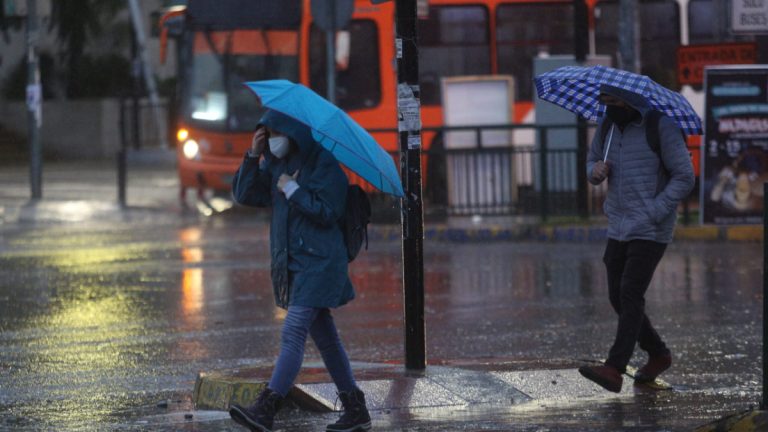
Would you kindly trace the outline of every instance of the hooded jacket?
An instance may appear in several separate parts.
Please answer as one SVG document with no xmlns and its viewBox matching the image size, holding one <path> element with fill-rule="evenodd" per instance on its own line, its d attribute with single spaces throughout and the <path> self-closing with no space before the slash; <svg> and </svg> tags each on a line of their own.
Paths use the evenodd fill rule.
<svg viewBox="0 0 768 432">
<path fill-rule="evenodd" d="M 616 124 L 612 126 L 602 143 L 598 132 L 593 139 L 587 159 L 587 175 L 592 184 L 592 171 L 596 161 L 602 161 L 607 152 L 606 160 L 610 168 L 608 179 L 608 193 L 604 206 L 604 212 L 608 218 L 608 237 L 620 241 L 642 239 L 665 243 L 671 243 L 676 220 L 678 204 L 691 192 L 695 181 L 693 169 L 688 150 L 678 127 L 673 119 L 663 115 L 659 120 L 660 150 L 658 154 L 652 149 L 646 138 L 646 117 L 652 108 L 643 96 L 611 86 L 603 85 L 600 92 L 620 98 L 640 113 L 640 119 L 632 121 L 621 130 Z M 602 127 L 603 118 L 598 125 L 597 131 Z"/>
<path fill-rule="evenodd" d="M 342 232 L 338 222 L 344 212 L 348 180 L 334 156 L 315 142 L 307 126 L 281 113 L 270 110 L 261 118 L 260 123 L 287 136 L 296 148 L 283 159 L 275 158 L 266 148 L 262 162 L 247 153 L 233 180 L 233 196 L 236 202 L 247 206 L 272 207 L 272 216 L 270 230 L 271 274 L 274 294 L 277 305 L 284 308 L 293 305 L 312 307 L 339 307 L 354 298 L 354 291 L 348 275 L 347 254 Z M 277 181 L 282 173 L 292 174 L 299 171 L 296 181 L 300 187 L 288 199 L 277 188 Z"/>
</svg>

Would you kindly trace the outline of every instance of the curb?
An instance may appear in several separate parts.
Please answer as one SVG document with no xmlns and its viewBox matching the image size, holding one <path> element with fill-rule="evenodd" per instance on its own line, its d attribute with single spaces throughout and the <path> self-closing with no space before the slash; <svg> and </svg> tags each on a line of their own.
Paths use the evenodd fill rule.
<svg viewBox="0 0 768 432">
<path fill-rule="evenodd" d="M 582 242 L 604 242 L 607 238 L 607 226 L 565 226 L 559 227 L 532 225 L 521 225 L 513 227 L 502 227 L 498 226 L 482 227 L 460 228 L 445 226 L 426 226 L 424 230 L 425 240 L 463 243 L 497 241 Z M 675 231 L 674 241 L 702 241 L 761 242 L 763 238 L 763 227 L 758 225 L 744 225 L 742 226 L 678 226 Z M 369 239 L 393 241 L 399 240 L 402 234 L 400 226 L 391 225 L 370 225 L 368 231 Z"/>
<path fill-rule="evenodd" d="M 589 400 L 616 396 L 582 377 L 577 370 L 578 361 L 565 359 L 533 362 L 494 358 L 479 360 L 445 362 L 428 366 L 426 371 L 407 371 L 401 363 L 383 363 L 351 362 L 358 387 L 365 392 L 369 410 L 386 412 L 393 409 L 451 407 L 462 409 L 476 405 L 523 406 L 530 402 L 582 399 Z M 227 411 L 232 404 L 247 406 L 253 403 L 262 389 L 267 385 L 272 369 L 269 364 L 253 367 L 200 374 L 195 385 L 192 401 L 197 409 Z M 300 409 L 317 412 L 329 412 L 337 409 L 337 390 L 321 362 L 313 361 L 303 367 L 286 400 Z M 623 386 L 620 397 L 634 396 L 634 386 Z"/>
<path fill-rule="evenodd" d="M 747 411 L 731 415 L 724 418 L 697 428 L 693 432 L 756 432 L 768 430 L 768 411 L 754 410 Z"/>
<path fill-rule="evenodd" d="M 503 241 L 553 242 L 573 242 L 582 243 L 605 242 L 607 238 L 607 225 L 574 225 L 552 226 L 526 223 L 518 224 L 510 223 L 502 225 L 494 224 L 460 227 L 443 224 L 427 224 L 424 228 L 424 238 L 428 241 L 467 243 Z M 763 242 L 763 225 L 744 225 L 724 226 L 704 225 L 690 226 L 678 225 L 675 230 L 674 241 L 733 242 Z M 39 221 L 67 221 L 71 218 L 65 212 L 67 201 L 50 201 L 9 205 L 0 203 L 0 225 L 7 223 Z M 157 212 L 168 212 L 168 208 L 136 207 L 121 208 L 116 202 L 93 201 L 76 201 L 80 204 L 84 203 L 91 206 L 89 218 L 107 220 L 126 211 L 141 214 L 151 215 Z M 369 240 L 398 241 L 402 238 L 402 228 L 398 225 L 373 224 L 368 225 Z M 221 211 L 212 207 L 208 213 L 236 213 L 238 207 Z"/>
<path fill-rule="evenodd" d="M 226 411 L 233 405 L 249 406 L 254 402 L 261 391 L 265 389 L 270 378 L 265 375 L 255 378 L 238 376 L 238 371 L 222 371 L 224 372 L 199 373 L 195 383 L 192 400 L 196 409 L 222 410 Z M 306 390 L 303 385 L 297 384 L 290 391 L 286 398 L 302 410 L 325 413 L 333 411 L 333 407 L 325 403 L 310 391 Z"/>
</svg>

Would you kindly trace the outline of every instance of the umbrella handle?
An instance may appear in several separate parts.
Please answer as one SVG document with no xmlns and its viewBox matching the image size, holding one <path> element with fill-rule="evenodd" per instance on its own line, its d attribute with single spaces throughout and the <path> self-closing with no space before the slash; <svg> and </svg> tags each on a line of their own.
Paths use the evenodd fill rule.
<svg viewBox="0 0 768 432">
<path fill-rule="evenodd" d="M 607 147 L 605 151 L 603 162 L 606 162 L 612 139 L 612 137 L 614 130 L 615 124 L 612 124 L 609 132 L 608 139 Z"/>
</svg>

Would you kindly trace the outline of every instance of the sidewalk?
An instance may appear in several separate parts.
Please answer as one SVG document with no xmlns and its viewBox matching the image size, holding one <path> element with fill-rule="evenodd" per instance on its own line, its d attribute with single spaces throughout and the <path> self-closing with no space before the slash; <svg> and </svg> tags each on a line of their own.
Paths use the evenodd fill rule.
<svg viewBox="0 0 768 432">
<path fill-rule="evenodd" d="M 746 412 L 750 407 L 729 399 L 713 389 L 696 389 L 674 384 L 672 390 L 655 390 L 635 383 L 626 376 L 620 393 L 610 393 L 582 377 L 577 370 L 584 360 L 547 360 L 527 361 L 499 358 L 489 358 L 475 361 L 436 362 L 421 373 L 407 372 L 402 364 L 353 362 L 352 366 L 359 388 L 364 391 L 375 430 L 464 431 L 490 430 L 497 431 L 689 431 L 704 432 L 727 431 L 765 431 L 768 424 L 768 414 L 761 411 Z M 275 429 L 280 430 L 313 430 L 332 419 L 341 408 L 334 386 L 321 362 L 306 362 L 294 387 L 288 395 L 286 407 L 277 415 Z M 231 370 L 199 373 L 193 394 L 194 416 L 202 417 L 218 411 L 220 422 L 226 423 L 226 412 L 231 404 L 250 405 L 269 380 L 271 365 Z M 420 419 L 418 429 L 412 429 L 413 419 Z"/>
<path fill-rule="evenodd" d="M 0 173 L 0 224 L 23 222 L 75 222 L 88 218 L 107 219 L 122 218 L 127 215 L 150 216 L 153 212 L 184 217 L 206 217 L 217 213 L 234 214 L 246 213 L 248 209 L 231 208 L 231 204 L 221 199 L 212 199 L 210 208 L 197 201 L 194 191 L 187 191 L 187 208 L 180 203 L 178 184 L 174 166 L 168 163 L 154 164 L 135 158 L 128 167 L 126 196 L 127 208 L 121 208 L 118 204 L 117 174 L 114 162 L 45 162 L 43 178 L 43 201 L 30 202 L 29 174 L 27 165 L 3 166 Z M 537 217 L 497 216 L 493 217 L 449 217 L 442 223 L 426 223 L 424 231 L 426 241 L 468 242 L 509 241 L 580 242 L 604 242 L 606 237 L 606 225 L 598 220 L 591 220 L 583 224 L 541 224 Z M 763 240 L 763 227 L 754 225 L 742 226 L 707 226 L 678 224 L 675 234 L 675 240 L 692 241 L 741 241 L 758 242 Z M 401 238 L 401 227 L 397 224 L 373 224 L 368 227 L 370 240 L 397 240 Z"/>
<path fill-rule="evenodd" d="M 369 409 L 373 411 L 484 405 L 513 406 L 544 400 L 558 401 L 608 397 L 613 395 L 581 377 L 576 369 L 584 362 L 569 360 L 542 362 L 528 362 L 511 359 L 491 358 L 473 361 L 439 362 L 420 372 L 406 371 L 402 364 L 351 362 L 359 387 L 365 392 Z M 196 381 L 193 401 L 198 409 L 227 410 L 232 404 L 249 405 L 268 382 L 272 371 L 272 365 L 201 373 Z M 318 412 L 329 412 L 339 408 L 335 388 L 321 362 L 306 362 L 288 399 L 301 409 Z M 629 378 L 620 395 L 630 395 L 647 389 L 634 388 Z"/>
</svg>

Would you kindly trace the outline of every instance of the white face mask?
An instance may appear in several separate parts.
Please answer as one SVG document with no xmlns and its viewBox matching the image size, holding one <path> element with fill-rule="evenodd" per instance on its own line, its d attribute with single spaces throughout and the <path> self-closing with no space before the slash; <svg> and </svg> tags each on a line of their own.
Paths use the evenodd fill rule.
<svg viewBox="0 0 768 432">
<path fill-rule="evenodd" d="M 269 144 L 270 152 L 276 157 L 280 159 L 286 156 L 288 152 L 290 147 L 288 138 L 284 136 L 278 136 L 269 138 Z"/>
</svg>

